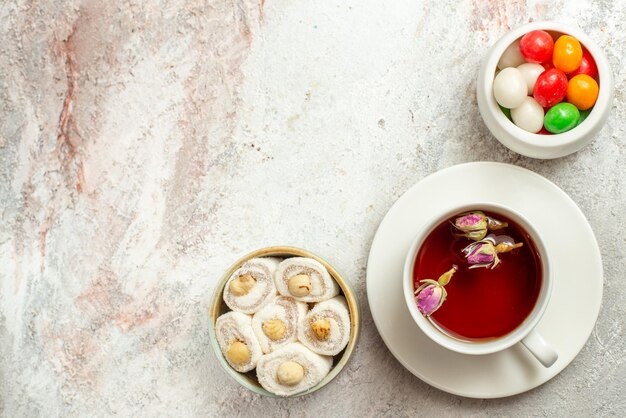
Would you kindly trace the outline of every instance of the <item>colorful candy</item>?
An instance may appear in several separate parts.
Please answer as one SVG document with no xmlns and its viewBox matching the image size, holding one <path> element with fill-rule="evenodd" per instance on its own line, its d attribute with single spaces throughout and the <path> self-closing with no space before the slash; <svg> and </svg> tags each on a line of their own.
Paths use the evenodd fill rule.
<svg viewBox="0 0 626 418">
<path fill-rule="evenodd" d="M 588 117 L 591 112 L 591 109 L 587 109 L 589 110 L 580 111 L 580 118 L 578 124 L 579 125 Z"/>
<path fill-rule="evenodd" d="M 560 134 L 574 128 L 584 121 L 591 111 L 597 100 L 599 92 L 597 65 L 588 51 L 583 48 L 577 39 L 568 35 L 561 35 L 555 42 L 549 32 L 538 30 L 527 33 L 508 47 L 500 58 L 493 85 L 493 94 L 503 114 L 521 129 L 540 135 Z"/>
<path fill-rule="evenodd" d="M 580 118 L 580 114 L 576 106 L 569 103 L 559 103 L 551 108 L 545 115 L 544 124 L 545 128 L 550 132 L 556 134 L 568 131 L 577 126 Z"/>
<path fill-rule="evenodd" d="M 512 120 L 511 113 L 511 109 L 506 108 L 500 105 L 497 106 L 499 106 L 501 110 L 504 114 L 509 120 Z"/>
<path fill-rule="evenodd" d="M 595 61 L 591 55 L 587 50 L 583 50 L 582 60 L 580 66 L 574 71 L 569 74 L 570 79 L 575 76 L 581 74 L 585 74 L 595 79 L 598 75 L 598 70 Z"/>
<path fill-rule="evenodd" d="M 561 70 L 566 73 L 574 72 L 581 64 L 583 55 L 581 43 L 575 38 L 568 35 L 562 35 L 557 40 L 554 45 L 553 61 L 554 67 Z"/>
<path fill-rule="evenodd" d="M 544 128 L 546 127 L 542 127 L 542 129 L 538 132 L 537 133 L 537 134 L 542 135 L 551 135 L 551 131 L 550 133 L 547 129 Z"/>
<path fill-rule="evenodd" d="M 543 126 L 544 120 L 544 111 L 541 105 L 533 98 L 527 96 L 521 105 L 511 110 L 511 116 L 514 123 L 520 128 L 532 133 L 536 133 L 540 131 Z"/>
<path fill-rule="evenodd" d="M 516 68 L 512 67 L 508 67 L 499 72 L 494 80 L 493 89 L 495 100 L 503 107 L 511 109 L 521 105 L 524 100 L 527 96 L 527 88 L 526 83 L 520 71 Z"/>
<path fill-rule="evenodd" d="M 560 69 L 553 68 L 542 73 L 538 78 L 534 86 L 533 95 L 539 104 L 544 107 L 551 107 L 560 102 L 566 97 L 568 85 L 568 80 L 564 73 Z"/>
<path fill-rule="evenodd" d="M 523 57 L 520 51 L 520 41 L 515 41 L 505 50 L 500 59 L 497 66 L 500 70 L 510 67 L 516 67 L 520 65 L 525 62 Z"/>
<path fill-rule="evenodd" d="M 527 94 L 530 95 L 532 94 L 536 81 L 540 74 L 544 72 L 545 70 L 543 66 L 539 64 L 533 63 L 525 63 L 518 66 L 517 68 L 522 74 L 527 86 Z"/>
<path fill-rule="evenodd" d="M 531 63 L 543 63 L 548 61 L 552 58 L 554 46 L 554 42 L 551 36 L 547 32 L 540 30 L 534 30 L 524 35 L 520 41 L 520 51 L 526 62 Z"/>
<path fill-rule="evenodd" d="M 580 110 L 586 110 L 592 108 L 597 99 L 599 91 L 597 82 L 591 77 L 585 74 L 580 74 L 570 79 L 567 89 L 567 101 L 575 106 Z"/>
</svg>

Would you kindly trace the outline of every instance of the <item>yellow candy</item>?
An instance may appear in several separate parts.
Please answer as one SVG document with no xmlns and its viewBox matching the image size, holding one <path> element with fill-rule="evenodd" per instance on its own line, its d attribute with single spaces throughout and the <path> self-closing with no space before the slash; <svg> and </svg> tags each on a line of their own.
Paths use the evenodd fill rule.
<svg viewBox="0 0 626 418">
<path fill-rule="evenodd" d="M 597 82 L 591 77 L 585 74 L 579 74 L 570 79 L 569 82 L 567 92 L 567 101 L 575 106 L 580 110 L 586 110 L 592 107 L 595 103 L 598 97 L 599 89 Z"/>
<path fill-rule="evenodd" d="M 581 64 L 583 55 L 582 51 L 582 47 L 579 41 L 574 37 L 567 35 L 561 35 L 554 44 L 553 59 L 553 63 L 554 67 L 561 70 L 566 73 L 574 72 Z"/>
</svg>

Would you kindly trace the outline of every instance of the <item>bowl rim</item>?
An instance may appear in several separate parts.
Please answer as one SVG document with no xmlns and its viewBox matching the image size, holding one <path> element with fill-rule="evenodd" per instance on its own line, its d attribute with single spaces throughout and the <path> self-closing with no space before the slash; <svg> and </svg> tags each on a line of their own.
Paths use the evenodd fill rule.
<svg viewBox="0 0 626 418">
<path fill-rule="evenodd" d="M 488 110 L 493 116 L 497 124 L 517 140 L 525 144 L 547 152 L 578 141 L 591 134 L 598 124 L 602 124 L 605 120 L 604 113 L 610 111 L 612 101 L 613 79 L 609 62 L 603 50 L 588 36 L 578 26 L 554 21 L 538 21 L 522 25 L 508 32 L 497 41 L 491 49 L 486 59 L 483 77 L 479 82 L 485 96 Z M 550 32 L 556 32 L 573 36 L 587 49 L 594 59 L 598 68 L 599 90 L 598 98 L 587 118 L 579 125 L 569 131 L 558 134 L 549 135 L 549 142 L 544 135 L 528 132 L 520 128 L 507 118 L 500 109 L 492 93 L 493 77 L 497 68 L 497 63 L 507 47 L 528 32 L 533 30 L 544 30 Z"/>
<path fill-rule="evenodd" d="M 324 259 L 309 251 L 297 247 L 280 245 L 261 248 L 250 252 L 241 257 L 228 268 L 220 279 L 214 291 L 209 310 L 209 338 L 214 354 L 225 371 L 242 386 L 260 395 L 277 398 L 288 398 L 304 396 L 317 391 L 332 381 L 343 369 L 354 353 L 360 332 L 360 310 L 357 298 L 353 288 L 333 266 Z M 349 341 L 340 357 L 333 356 L 334 361 L 338 360 L 327 375 L 318 384 L 307 390 L 288 396 L 280 396 L 272 393 L 263 388 L 256 380 L 244 373 L 237 372 L 227 363 L 218 345 L 215 330 L 216 321 L 222 311 L 222 294 L 227 281 L 230 277 L 242 264 L 251 259 L 259 257 L 273 257 L 271 256 L 288 258 L 293 257 L 304 257 L 311 258 L 321 263 L 328 271 L 331 276 L 339 285 L 347 302 L 351 321 Z"/>
</svg>

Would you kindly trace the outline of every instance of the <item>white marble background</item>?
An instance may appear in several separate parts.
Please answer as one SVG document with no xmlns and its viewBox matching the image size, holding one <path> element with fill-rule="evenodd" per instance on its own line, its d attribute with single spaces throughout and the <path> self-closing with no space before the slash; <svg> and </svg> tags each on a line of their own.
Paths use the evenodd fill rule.
<svg viewBox="0 0 626 418">
<path fill-rule="evenodd" d="M 169 1 L 7 0 L 0 4 L 0 337 L 0 416 L 408 416 L 626 416 L 626 112 L 626 3 L 622 1 L 453 1 L 173 0 Z M 481 160 L 503 161 L 535 170 L 560 186 L 580 205 L 597 235 L 605 266 L 603 307 L 591 338 L 574 362 L 552 381 L 528 393 L 502 400 L 468 400 L 433 389 L 406 371 L 387 350 L 374 328 L 365 295 L 365 267 L 371 239 L 385 212 L 402 193 L 426 175 L 455 164 Z M 357 289 L 364 315 L 360 344 L 349 366 L 335 381 L 317 394 L 296 400 L 265 399 L 243 390 L 222 371 L 208 345 L 208 304 L 217 279 L 231 262 L 250 250 L 273 244 L 291 244 L 317 252 L 335 264 Z M 508 29 L 541 18 L 577 23 L 606 50 L 615 74 L 616 88 L 611 120 L 594 142 L 577 154 L 550 162 L 528 159 L 508 151 L 491 136 L 480 119 L 475 98 L 475 79 L 482 53 Z"/>
</svg>

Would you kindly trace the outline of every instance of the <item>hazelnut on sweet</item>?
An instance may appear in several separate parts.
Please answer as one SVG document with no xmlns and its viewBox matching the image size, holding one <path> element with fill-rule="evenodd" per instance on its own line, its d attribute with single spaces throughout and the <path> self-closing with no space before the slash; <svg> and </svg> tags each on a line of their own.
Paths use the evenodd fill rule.
<svg viewBox="0 0 626 418">
<path fill-rule="evenodd" d="M 325 318 L 321 318 L 311 323 L 311 328 L 317 339 L 321 341 L 325 341 L 329 337 L 330 333 L 331 324 L 329 320 Z"/>
<path fill-rule="evenodd" d="M 238 277 L 230 282 L 229 288 L 231 293 L 236 296 L 243 296 L 249 293 L 251 289 L 256 285 L 256 281 L 252 275 L 248 274 L 243 274 Z"/>
<path fill-rule="evenodd" d="M 279 340 L 285 336 L 286 332 L 286 324 L 282 320 L 278 319 L 270 319 L 272 320 L 265 321 L 262 325 L 262 329 L 266 336 L 270 339 L 274 341 Z"/>
<path fill-rule="evenodd" d="M 244 342 L 238 341 L 233 341 L 230 345 L 226 353 L 226 355 L 230 362 L 236 365 L 242 365 L 248 362 L 251 357 L 251 353 L 248 347 Z"/>
<path fill-rule="evenodd" d="M 293 386 L 301 382 L 304 377 L 304 368 L 299 363 L 292 361 L 288 361 L 283 363 L 278 367 L 277 374 L 277 380 L 282 384 L 288 386 Z"/>
<path fill-rule="evenodd" d="M 307 296 L 311 291 L 312 287 L 310 277 L 306 274 L 299 274 L 292 277 L 288 280 L 288 289 L 291 294 L 296 297 L 300 297 Z"/>
</svg>

